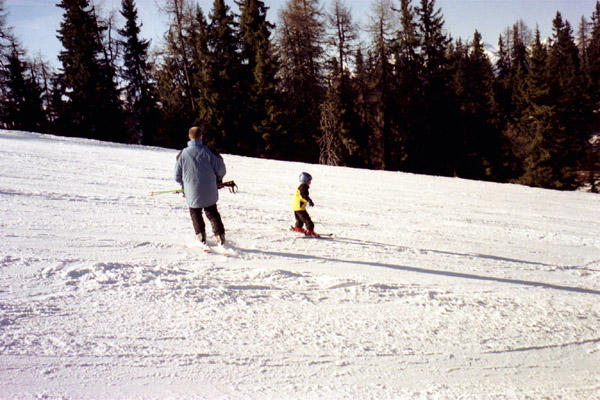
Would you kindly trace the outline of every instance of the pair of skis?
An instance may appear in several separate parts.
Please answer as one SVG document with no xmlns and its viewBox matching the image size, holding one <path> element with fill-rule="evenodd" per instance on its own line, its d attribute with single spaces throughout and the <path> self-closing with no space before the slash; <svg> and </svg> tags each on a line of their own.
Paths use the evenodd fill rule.
<svg viewBox="0 0 600 400">
<path fill-rule="evenodd" d="M 331 233 L 327 233 L 323 234 L 324 233 L 319 233 L 318 236 L 314 236 L 308 235 L 304 233 L 295 231 L 293 226 L 291 226 L 288 230 L 293 232 L 297 234 L 299 239 L 320 239 L 333 240 L 335 236 Z"/>
<path fill-rule="evenodd" d="M 195 250 L 197 250 L 203 254 L 209 255 L 210 254 L 221 255 L 225 257 L 234 257 L 237 255 L 236 251 L 226 246 L 221 245 L 217 245 L 213 246 L 199 242 L 191 246 Z"/>
</svg>

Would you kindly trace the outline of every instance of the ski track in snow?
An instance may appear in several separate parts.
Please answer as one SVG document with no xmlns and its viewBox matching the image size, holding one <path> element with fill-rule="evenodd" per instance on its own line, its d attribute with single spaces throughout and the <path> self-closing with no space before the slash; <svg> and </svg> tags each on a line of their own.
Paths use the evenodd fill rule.
<svg viewBox="0 0 600 400">
<path fill-rule="evenodd" d="M 560 192 L 466 180 L 303 164 L 225 155 L 228 174 L 240 187 L 236 195 L 221 189 L 219 207 L 235 257 L 201 253 L 194 249 L 192 227 L 185 201 L 177 195 L 148 196 L 151 191 L 177 187 L 172 179 L 175 151 L 11 131 L 0 132 L 0 398 L 214 398 L 531 399 L 600 399 L 600 196 L 578 192 Z M 285 229 L 294 221 L 289 205 L 300 171 L 312 173 L 311 196 L 317 205 L 309 210 L 319 232 L 334 233 L 335 240 L 304 239 Z"/>
</svg>

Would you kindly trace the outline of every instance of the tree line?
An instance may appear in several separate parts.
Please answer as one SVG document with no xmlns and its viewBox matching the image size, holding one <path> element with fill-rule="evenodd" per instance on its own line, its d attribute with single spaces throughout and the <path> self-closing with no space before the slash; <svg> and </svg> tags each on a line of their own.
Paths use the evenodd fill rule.
<svg viewBox="0 0 600 400">
<path fill-rule="evenodd" d="M 392 170 L 512 183 L 570 191 L 587 183 L 594 192 L 600 151 L 598 136 L 600 103 L 600 1 L 589 20 L 582 16 L 577 33 L 558 11 L 553 21 L 552 36 L 544 39 L 520 20 L 500 35 L 493 62 L 477 30 L 469 40 L 454 39 L 446 33 L 443 16 L 433 0 L 373 0 L 368 23 L 359 26 L 344 0 L 333 0 L 323 4 L 318 0 L 288 0 L 279 12 L 276 25 L 268 21 L 268 9 L 262 0 L 235 0 L 236 13 L 222 0 L 215 0 L 207 15 L 194 0 L 167 0 L 162 3 L 169 22 L 159 47 L 150 53 L 150 42 L 140 37 L 140 24 L 135 0 L 121 0 L 120 17 L 100 15 L 90 0 L 61 0 L 56 4 L 64 11 L 57 36 L 62 44 L 57 71 L 38 58 L 31 60 L 6 23 L 4 0 L 0 0 L 0 127 L 112 141 L 179 148 L 185 146 L 187 128 L 192 125 L 204 126 L 206 143 L 216 151 L 251 156 L 365 168 Z"/>
</svg>

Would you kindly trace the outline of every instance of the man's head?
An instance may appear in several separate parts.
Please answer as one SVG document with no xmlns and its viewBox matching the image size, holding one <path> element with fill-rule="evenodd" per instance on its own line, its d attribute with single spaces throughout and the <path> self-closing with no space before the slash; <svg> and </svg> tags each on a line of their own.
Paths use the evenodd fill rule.
<svg viewBox="0 0 600 400">
<path fill-rule="evenodd" d="M 188 134 L 190 140 L 200 140 L 203 138 L 203 134 L 202 131 L 199 126 L 194 126 L 189 129 Z"/>
</svg>

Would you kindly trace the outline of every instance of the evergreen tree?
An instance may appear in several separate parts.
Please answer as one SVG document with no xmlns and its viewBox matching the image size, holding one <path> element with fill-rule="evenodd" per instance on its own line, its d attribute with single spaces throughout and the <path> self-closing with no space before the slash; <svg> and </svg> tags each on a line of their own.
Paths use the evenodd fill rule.
<svg viewBox="0 0 600 400">
<path fill-rule="evenodd" d="M 183 147 L 187 141 L 187 132 L 189 127 L 198 123 L 202 113 L 197 104 L 202 101 L 202 94 L 200 90 L 204 86 L 196 83 L 205 67 L 205 57 L 203 47 L 206 48 L 207 24 L 199 7 L 193 8 L 189 0 L 168 0 L 165 9 L 170 22 L 164 36 L 164 45 L 156 55 L 153 74 L 156 84 L 156 95 L 161 116 L 161 121 L 156 134 L 158 142 L 165 146 L 179 148 Z"/>
<path fill-rule="evenodd" d="M 561 14 L 558 12 L 553 22 L 553 37 L 548 59 L 548 68 L 552 77 L 550 88 L 550 92 L 556 106 L 556 111 L 559 127 L 553 132 L 552 145 L 548 150 L 551 155 L 554 168 L 551 183 L 544 186 L 559 189 L 573 189 L 578 185 L 577 174 L 585 157 L 591 119 L 591 110 L 585 89 L 586 85 L 581 69 L 580 60 L 578 50 L 573 38 L 571 26 L 567 21 L 563 22 Z"/>
<path fill-rule="evenodd" d="M 233 15 L 225 4 L 224 0 L 215 0 L 209 18 L 207 43 L 208 49 L 207 78 L 203 83 L 206 87 L 207 93 L 205 104 L 200 116 L 207 125 L 209 134 L 207 140 L 217 151 L 240 152 L 245 152 L 252 139 L 247 137 L 248 131 L 245 119 L 244 106 L 240 85 L 242 76 L 239 39 L 237 35 L 237 28 Z"/>
<path fill-rule="evenodd" d="M 588 39 L 588 43 L 586 51 L 586 58 L 585 69 L 588 80 L 588 89 L 592 106 L 594 110 L 600 109 L 600 1 L 597 0 L 595 10 L 592 16 L 590 31 L 590 35 Z M 600 126 L 600 118 L 596 118 L 595 125 L 597 131 Z"/>
<path fill-rule="evenodd" d="M 246 154 L 251 155 L 264 156 L 277 158 L 281 157 L 281 149 L 287 147 L 286 136 L 283 126 L 283 112 L 281 108 L 281 96 L 278 89 L 278 80 L 276 76 L 279 67 L 273 49 L 270 37 L 274 26 L 267 21 L 267 8 L 261 0 L 244 0 L 240 5 L 240 24 L 242 76 L 242 92 L 247 94 L 245 98 L 246 121 L 249 129 L 254 134 L 246 139 Z"/>
<path fill-rule="evenodd" d="M 460 127 L 462 131 L 459 149 L 459 158 L 456 170 L 458 176 L 474 179 L 485 180 L 494 180 L 498 177 L 501 163 L 500 151 L 501 147 L 500 133 L 493 122 L 493 111 L 492 106 L 493 90 L 492 86 L 494 77 L 491 63 L 485 52 L 481 34 L 475 30 L 472 44 L 466 48 L 466 53 L 459 51 L 459 62 L 455 69 L 455 90 L 460 110 Z"/>
<path fill-rule="evenodd" d="M 515 134 L 515 122 L 519 117 L 523 110 L 519 108 L 519 102 L 518 93 L 521 93 L 527 73 L 528 49 L 531 42 L 531 31 L 523 21 L 519 20 L 510 27 L 506 29 L 504 35 L 500 35 L 498 57 L 496 64 L 497 75 L 494 86 L 494 103 L 498 114 L 496 119 L 496 123 L 501 124 L 506 138 L 513 138 Z"/>
<path fill-rule="evenodd" d="M 420 170 L 418 163 L 421 151 L 418 138 L 422 133 L 424 123 L 421 111 L 424 106 L 422 102 L 423 96 L 421 74 L 423 62 L 420 52 L 420 40 L 415 10 L 411 4 L 411 0 L 400 0 L 400 17 L 401 27 L 398 31 L 394 48 L 395 56 L 394 74 L 396 81 L 395 85 L 396 91 L 397 116 L 399 136 L 404 154 L 403 159 L 398 159 L 394 161 L 398 168 L 416 172 Z"/>
<path fill-rule="evenodd" d="M 581 69 L 587 73 L 587 63 L 589 58 L 587 53 L 589 45 L 588 43 L 588 39 L 590 35 L 589 32 L 591 24 L 587 20 L 584 15 L 583 17 L 582 15 L 578 32 L 577 45 L 580 57 Z"/>
<path fill-rule="evenodd" d="M 280 72 L 284 107 L 287 112 L 286 118 L 288 122 L 286 129 L 289 133 L 293 144 L 288 146 L 284 155 L 286 159 L 316 162 L 319 156 L 318 139 L 321 135 L 319 127 L 320 115 L 320 105 L 324 96 L 323 73 L 323 47 L 325 28 L 322 14 L 319 7 L 319 0 L 288 0 L 284 8 L 280 10 L 277 37 L 279 58 L 281 65 Z"/>
<path fill-rule="evenodd" d="M 511 74 L 511 66 L 510 53 L 501 34 L 498 41 L 498 47 L 497 60 L 495 65 L 496 71 L 496 76 L 494 82 L 494 100 L 497 106 L 496 110 L 498 125 L 504 129 L 510 118 L 512 93 Z"/>
<path fill-rule="evenodd" d="M 514 134 L 514 121 L 512 117 L 512 92 L 511 69 L 510 58 L 508 48 L 501 35 L 498 42 L 498 58 L 495 65 L 495 78 L 492 83 L 491 114 L 491 122 L 496 132 L 500 132 L 501 149 L 500 149 L 502 161 L 497 165 L 500 169 L 496 171 L 497 180 L 504 182 L 514 179 L 522 174 L 521 165 L 514 152 L 515 143 Z"/>
<path fill-rule="evenodd" d="M 422 133 L 418 139 L 419 158 L 416 162 L 419 172 L 445 175 L 450 176 L 454 174 L 458 151 L 456 147 L 459 141 L 454 137 L 457 133 L 453 130 L 457 125 L 456 117 L 457 112 L 450 85 L 449 61 L 447 56 L 450 39 L 445 35 L 443 26 L 444 22 L 440 10 L 435 8 L 435 0 L 420 0 L 420 5 L 417 9 L 419 33 L 421 40 L 421 55 L 423 62 L 422 76 L 423 88 L 423 115 L 425 124 Z"/>
<path fill-rule="evenodd" d="M 512 26 L 512 35 L 511 64 L 512 74 L 516 74 L 519 69 L 527 69 L 528 49 L 530 42 L 531 33 L 529 29 L 523 21 L 520 20 Z"/>
<path fill-rule="evenodd" d="M 395 32 L 392 15 L 392 5 L 391 0 L 376 0 L 373 4 L 373 13 L 369 29 L 372 36 L 372 46 L 373 63 L 369 78 L 371 110 L 370 121 L 371 136 L 369 148 L 370 152 L 369 162 L 372 167 L 379 169 L 394 169 L 393 160 L 397 137 L 391 110 L 395 109 L 393 92 L 394 93 L 392 74 L 391 56 L 393 51 L 393 36 Z"/>
<path fill-rule="evenodd" d="M 210 107 L 210 100 L 212 95 L 211 72 L 210 66 L 211 60 L 211 55 L 208 48 L 209 32 L 208 23 L 200 6 L 196 5 L 194 11 L 189 13 L 188 22 L 186 29 L 185 43 L 190 54 L 181 56 L 190 58 L 189 70 L 191 75 L 190 79 L 192 87 L 191 90 L 194 97 L 193 108 L 194 117 L 206 127 L 206 116 Z"/>
<path fill-rule="evenodd" d="M 570 24 L 564 21 L 558 12 L 553 22 L 553 37 L 547 55 L 537 32 L 524 93 L 521 97 L 525 107 L 519 123 L 519 138 L 525 151 L 522 156 L 524 173 L 518 182 L 529 185 L 555 189 L 567 190 L 577 188 L 577 173 L 585 157 L 586 141 L 589 130 L 590 115 L 588 101 L 585 94 L 585 83 L 581 72 L 579 54 L 573 38 Z"/>
<path fill-rule="evenodd" d="M 552 96 L 549 81 L 550 74 L 547 68 L 548 62 L 548 55 L 547 50 L 541 42 L 538 29 L 530 58 L 526 83 L 521 89 L 519 95 L 524 105 L 522 114 L 517 125 L 516 150 L 523 163 L 523 174 L 519 179 L 520 183 L 533 186 L 549 187 L 555 178 L 553 172 L 555 168 L 550 150 L 553 135 L 556 130 L 560 129 Z"/>
<path fill-rule="evenodd" d="M 115 79 L 116 73 L 106 58 L 101 39 L 106 28 L 99 26 L 94 10 L 87 0 L 62 0 L 58 5 L 64 12 L 58 37 L 64 47 L 58 57 L 63 67 L 59 75 L 61 93 L 55 97 L 62 104 L 57 106 L 60 110 L 57 133 L 106 140 L 124 141 L 122 114 Z M 68 101 L 61 101 L 65 97 Z"/>
<path fill-rule="evenodd" d="M 134 0 L 121 0 L 121 14 L 125 20 L 125 26 L 119 32 L 123 39 L 120 43 L 124 50 L 123 59 L 124 65 L 121 76 L 125 84 L 125 107 L 127 114 L 126 124 L 130 142 L 141 144 L 153 144 L 153 132 L 156 128 L 157 118 L 157 112 L 150 82 L 150 67 L 148 63 L 148 50 L 150 42 L 139 38 L 140 28 L 137 23 L 138 15 Z"/>
<path fill-rule="evenodd" d="M 42 91 L 34 77 L 30 64 L 23 60 L 24 53 L 14 37 L 10 39 L 11 41 L 11 50 L 7 58 L 7 64 L 5 72 L 4 87 L 4 95 L 1 102 L 3 110 L 2 115 L 2 124 L 5 128 L 30 131 L 44 131 L 46 124 L 45 114 L 42 107 Z"/>
<path fill-rule="evenodd" d="M 597 190 L 595 183 L 595 179 L 596 171 L 600 170 L 599 161 L 600 159 L 598 149 L 600 142 L 597 135 L 600 130 L 600 118 L 597 110 L 600 110 L 600 1 L 597 0 L 590 24 L 586 50 L 585 69 L 588 80 L 588 90 L 591 106 L 594 111 L 594 117 L 592 120 L 592 129 L 593 135 L 588 158 L 588 167 L 589 173 L 588 178 L 592 186 L 592 190 Z"/>
</svg>

